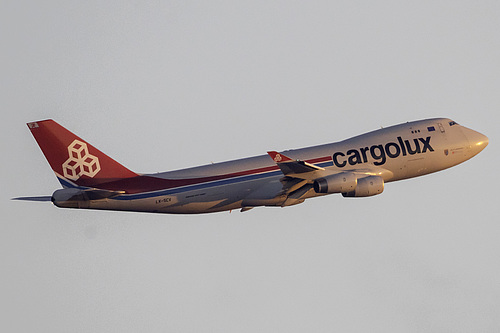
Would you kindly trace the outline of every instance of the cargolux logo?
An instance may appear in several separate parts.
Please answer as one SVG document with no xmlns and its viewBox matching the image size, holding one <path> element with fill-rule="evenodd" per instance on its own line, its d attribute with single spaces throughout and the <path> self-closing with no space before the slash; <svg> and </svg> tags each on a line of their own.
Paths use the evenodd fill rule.
<svg viewBox="0 0 500 333">
<path fill-rule="evenodd" d="M 398 142 L 391 142 L 384 144 L 374 145 L 370 147 L 362 147 L 358 149 L 350 149 L 345 154 L 342 152 L 335 152 L 332 157 L 335 166 L 342 168 L 348 164 L 352 166 L 359 164 L 368 162 L 368 155 L 374 160 L 373 164 L 377 166 L 385 164 L 388 157 L 392 159 L 403 155 L 403 156 L 419 154 L 428 152 L 433 152 L 434 150 L 430 143 L 431 137 L 413 139 L 413 145 L 410 140 L 403 140 L 399 135 L 397 139 Z"/>
<path fill-rule="evenodd" d="M 99 160 L 96 156 L 90 154 L 87 147 L 86 143 L 82 142 L 78 140 L 74 140 L 68 147 L 68 151 L 69 157 L 62 165 L 64 177 L 74 181 L 78 180 L 80 176 L 85 175 L 92 178 L 100 171 L 100 167 Z"/>
</svg>

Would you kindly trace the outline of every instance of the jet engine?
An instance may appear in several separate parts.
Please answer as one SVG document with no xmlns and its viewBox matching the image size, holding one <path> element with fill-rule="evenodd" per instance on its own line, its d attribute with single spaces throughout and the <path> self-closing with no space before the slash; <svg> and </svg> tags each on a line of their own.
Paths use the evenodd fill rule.
<svg viewBox="0 0 500 333">
<path fill-rule="evenodd" d="M 382 193 L 384 189 L 384 181 L 382 177 L 378 176 L 370 176 L 362 178 L 357 180 L 357 184 L 356 188 L 352 191 L 346 193 L 342 193 L 343 197 L 364 197 L 373 196 Z"/>
<path fill-rule="evenodd" d="M 354 191 L 357 186 L 358 181 L 356 175 L 351 172 L 342 172 L 342 173 L 331 175 L 321 178 L 315 180 L 313 185 L 315 193 L 344 193 Z"/>
</svg>

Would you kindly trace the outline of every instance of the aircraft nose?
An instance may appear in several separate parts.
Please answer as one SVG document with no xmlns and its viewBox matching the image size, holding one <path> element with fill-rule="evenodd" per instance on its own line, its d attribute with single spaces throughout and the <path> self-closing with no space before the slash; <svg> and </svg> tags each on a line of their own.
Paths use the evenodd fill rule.
<svg viewBox="0 0 500 333">
<path fill-rule="evenodd" d="M 469 143 L 475 154 L 479 153 L 481 151 L 488 145 L 489 141 L 488 137 L 476 131 L 472 130 L 468 128 L 463 128 L 463 132 L 469 142 Z"/>
</svg>

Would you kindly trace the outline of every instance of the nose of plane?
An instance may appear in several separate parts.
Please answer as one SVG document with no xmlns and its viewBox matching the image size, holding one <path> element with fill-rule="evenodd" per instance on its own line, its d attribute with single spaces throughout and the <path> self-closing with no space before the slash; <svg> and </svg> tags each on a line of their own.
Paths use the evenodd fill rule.
<svg viewBox="0 0 500 333">
<path fill-rule="evenodd" d="M 474 154 L 476 154 L 483 150 L 487 145 L 488 145 L 489 141 L 488 137 L 476 131 L 463 127 L 462 130 L 468 141 Z"/>
</svg>

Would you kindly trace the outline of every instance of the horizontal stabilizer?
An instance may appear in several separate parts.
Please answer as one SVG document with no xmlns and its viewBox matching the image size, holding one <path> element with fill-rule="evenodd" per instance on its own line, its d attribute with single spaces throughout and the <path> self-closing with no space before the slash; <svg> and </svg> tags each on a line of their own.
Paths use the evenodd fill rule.
<svg viewBox="0 0 500 333">
<path fill-rule="evenodd" d="M 89 200 L 97 200 L 116 197 L 117 196 L 125 193 L 125 191 L 115 191 L 96 189 L 88 189 L 84 191 L 85 194 Z"/>
<path fill-rule="evenodd" d="M 67 188 L 65 189 L 60 189 L 55 191 L 52 196 L 52 200 L 56 203 L 62 201 L 83 201 L 98 200 L 112 198 L 125 193 L 124 191 L 113 191 L 98 189 L 87 189 L 85 190 L 73 188 Z"/>
<path fill-rule="evenodd" d="M 10 200 L 15 200 L 32 201 L 38 201 L 42 202 L 51 201 L 51 196 L 34 196 L 30 197 L 21 197 L 13 198 Z"/>
</svg>

